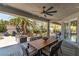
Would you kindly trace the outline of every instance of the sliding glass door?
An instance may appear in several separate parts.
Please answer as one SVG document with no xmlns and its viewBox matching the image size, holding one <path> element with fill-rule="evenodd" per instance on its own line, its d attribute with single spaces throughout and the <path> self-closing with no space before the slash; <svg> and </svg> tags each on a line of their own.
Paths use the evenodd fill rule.
<svg viewBox="0 0 79 59">
<path fill-rule="evenodd" d="M 77 21 L 72 21 L 70 24 L 70 37 L 71 41 L 76 42 L 77 38 Z"/>
<path fill-rule="evenodd" d="M 69 23 L 64 23 L 64 38 L 65 40 L 69 39 Z"/>
<path fill-rule="evenodd" d="M 72 22 L 64 23 L 64 38 L 65 40 L 69 40 L 73 42 L 76 42 L 77 40 L 77 21 L 70 21 Z"/>
<path fill-rule="evenodd" d="M 50 36 L 52 36 L 56 38 L 57 36 L 57 40 L 59 38 L 58 34 L 61 33 L 61 24 L 51 23 L 50 24 Z"/>
</svg>

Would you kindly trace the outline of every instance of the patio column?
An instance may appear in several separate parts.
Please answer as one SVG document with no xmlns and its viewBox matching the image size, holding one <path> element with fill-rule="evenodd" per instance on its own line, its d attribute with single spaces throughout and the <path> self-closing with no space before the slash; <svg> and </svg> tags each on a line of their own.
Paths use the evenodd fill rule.
<svg viewBox="0 0 79 59">
<path fill-rule="evenodd" d="M 47 32 L 47 36 L 50 37 L 50 21 L 48 21 L 48 23 L 47 30 L 48 28 Z"/>
<path fill-rule="evenodd" d="M 61 25 L 61 40 L 64 40 L 64 22 L 62 22 Z"/>
<path fill-rule="evenodd" d="M 77 44 L 79 44 L 79 18 L 78 16 L 77 23 Z"/>
<path fill-rule="evenodd" d="M 69 24 L 68 29 L 68 40 L 72 39 L 71 38 L 71 31 L 70 26 L 71 28 L 71 22 L 69 22 L 68 26 Z"/>
</svg>

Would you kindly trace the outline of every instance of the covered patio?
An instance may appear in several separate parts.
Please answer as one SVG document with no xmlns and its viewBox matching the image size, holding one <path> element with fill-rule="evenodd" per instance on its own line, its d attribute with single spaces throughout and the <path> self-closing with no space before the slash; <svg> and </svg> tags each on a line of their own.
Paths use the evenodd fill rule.
<svg viewBox="0 0 79 59">
<path fill-rule="evenodd" d="M 40 56 L 38 55 L 42 56 L 47 55 L 52 56 L 54 55 L 59 56 L 57 55 L 62 56 L 75 56 L 79 55 L 79 39 L 78 41 L 79 37 L 79 19 L 78 21 L 79 17 L 79 4 L 75 3 L 77 4 L 72 4 L 62 3 L 64 4 L 58 3 L 49 3 L 51 4 L 47 3 L 46 4 L 40 3 L 36 4 L 30 3 L 28 4 L 24 3 L 26 4 L 18 3 L 19 4 L 15 3 L 16 4 L 10 3 L 6 4 L 6 3 L 4 4 L 0 4 L 0 9 L 1 13 L 7 14 L 10 15 L 15 16 L 15 18 L 13 18 L 13 20 L 16 19 L 15 22 L 16 23 L 8 23 L 7 28 L 9 29 L 5 32 L 11 33 L 12 32 L 15 34 L 11 35 L 13 34 L 6 35 L 5 33 L 0 35 L 1 36 L 0 45 L 0 53 L 1 51 L 0 55 L 15 56 Z M 44 12 L 47 10 L 50 10 L 50 12 L 48 13 Z M 58 48 L 57 46 L 59 46 L 59 48 L 58 50 L 54 49 L 57 47 Z M 54 13 L 50 14 L 48 14 L 52 12 L 54 11 Z M 13 47 L 14 49 L 14 50 L 12 49 Z M 55 51 L 57 52 L 52 52 Z M 13 32 L 14 31 L 16 32 Z M 59 44 L 60 43 L 62 44 Z M 3 51 L 5 52 L 2 52 Z M 47 52 L 49 53 L 46 53 Z"/>
</svg>

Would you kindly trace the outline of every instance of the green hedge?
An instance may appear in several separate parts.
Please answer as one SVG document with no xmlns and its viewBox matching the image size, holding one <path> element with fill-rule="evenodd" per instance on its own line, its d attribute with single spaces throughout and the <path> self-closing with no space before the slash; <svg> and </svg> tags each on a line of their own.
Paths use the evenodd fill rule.
<svg viewBox="0 0 79 59">
<path fill-rule="evenodd" d="M 4 24 L 0 24 L 0 33 L 8 31 L 7 30 L 6 25 Z"/>
</svg>

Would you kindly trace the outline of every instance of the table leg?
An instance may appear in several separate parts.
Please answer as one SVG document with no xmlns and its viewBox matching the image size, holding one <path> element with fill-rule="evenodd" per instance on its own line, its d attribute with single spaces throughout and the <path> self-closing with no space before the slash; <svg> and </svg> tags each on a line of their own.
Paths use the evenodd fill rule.
<svg viewBox="0 0 79 59">
<path fill-rule="evenodd" d="M 37 56 L 41 56 L 42 50 L 38 50 L 37 55 Z"/>
</svg>

